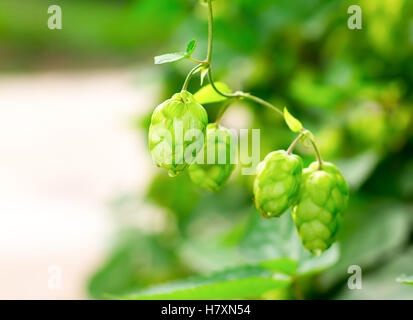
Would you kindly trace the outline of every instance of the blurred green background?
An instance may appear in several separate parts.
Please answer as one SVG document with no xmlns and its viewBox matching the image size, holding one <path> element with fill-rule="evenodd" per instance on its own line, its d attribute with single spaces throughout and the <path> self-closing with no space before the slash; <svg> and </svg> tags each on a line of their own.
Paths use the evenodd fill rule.
<svg viewBox="0 0 413 320">
<path fill-rule="evenodd" d="M 91 298 L 129 297 L 294 299 L 299 297 L 329 299 L 413 299 L 413 287 L 396 281 L 400 275 L 413 275 L 413 161 L 412 157 L 413 67 L 413 2 L 409 0 L 330 1 L 326 0 L 215 0 L 214 4 L 215 20 L 215 38 L 213 60 L 215 79 L 226 82 L 232 89 L 251 92 L 281 107 L 285 106 L 314 133 L 325 160 L 337 163 L 351 187 L 350 203 L 338 236 L 338 244 L 315 260 L 301 249 L 288 212 L 282 219 L 261 220 L 252 203 L 252 177 L 235 173 L 229 183 L 216 195 L 198 189 L 191 184 L 186 174 L 170 179 L 162 169 L 157 170 L 145 195 L 132 190 L 115 198 L 110 207 L 116 219 L 140 214 L 142 208 L 153 207 L 162 212 L 163 226 L 154 230 L 122 226 L 114 240 L 106 262 L 91 277 L 87 286 Z M 189 40 L 195 38 L 199 41 L 194 56 L 203 60 L 207 43 L 207 10 L 195 0 L 61 1 L 19 1 L 0 2 L 0 72 L 7 73 L 53 70 L 96 69 L 135 66 L 150 69 L 136 83 L 137 89 L 142 83 L 155 82 L 163 88 L 156 100 L 160 103 L 180 89 L 192 63 L 186 61 L 152 68 L 153 56 L 167 52 L 182 51 Z M 261 128 L 261 159 L 271 151 L 287 147 L 294 137 L 276 113 L 254 104 L 240 102 L 231 107 L 222 123 L 237 128 Z M 63 11 L 63 29 L 52 33 L 46 26 L 46 5 L 60 4 Z M 349 30 L 347 8 L 355 3 L 362 7 L 363 30 Z M 350 290 L 347 286 L 349 265 L 358 265 L 362 268 L 363 290 Z M 151 114 L 133 119 L 135 130 L 147 131 Z M 292 276 L 293 282 L 272 281 L 266 271 L 275 271 Z M 310 150 L 301 145 L 296 149 L 308 164 L 314 160 Z M 210 121 L 214 119 L 220 106 L 220 103 L 206 105 Z M 199 89 L 199 78 L 194 78 L 188 90 L 194 92 Z M 170 285 L 152 287 L 174 280 Z M 231 278 L 230 284 L 218 286 Z M 269 260 L 276 266 L 268 267 Z"/>
</svg>

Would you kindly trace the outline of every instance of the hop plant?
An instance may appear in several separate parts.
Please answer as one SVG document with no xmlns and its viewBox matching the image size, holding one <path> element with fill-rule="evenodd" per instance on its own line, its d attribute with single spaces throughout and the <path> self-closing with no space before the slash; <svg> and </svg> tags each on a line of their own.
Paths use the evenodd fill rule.
<svg viewBox="0 0 413 320">
<path fill-rule="evenodd" d="M 300 157 L 290 154 L 283 150 L 270 152 L 258 166 L 257 171 L 257 175 L 254 182 L 254 189 L 255 203 L 257 208 L 264 217 L 279 217 L 290 207 L 294 205 L 299 191 L 302 177 L 302 161 Z"/>
<path fill-rule="evenodd" d="M 304 247 L 314 254 L 318 255 L 330 247 L 333 242 L 339 226 L 339 220 L 346 208 L 349 196 L 349 190 L 346 181 L 338 169 L 331 163 L 324 162 L 320 170 L 318 162 L 314 162 L 307 168 L 303 170 L 303 176 L 297 205 L 293 209 L 293 218 L 299 235 L 303 243 Z"/>
<path fill-rule="evenodd" d="M 200 152 L 199 157 L 196 162 L 189 167 L 189 174 L 193 183 L 202 188 L 212 192 L 218 191 L 228 180 L 235 168 L 235 164 L 230 161 L 234 158 L 235 152 L 235 147 L 232 141 L 232 134 L 228 129 L 214 123 L 207 126 L 207 134 L 206 141 L 203 152 Z"/>
<path fill-rule="evenodd" d="M 218 154 L 222 148 L 227 155 L 232 153 L 232 147 L 227 138 L 215 137 L 217 133 L 227 133 L 228 129 L 212 124 L 207 127 L 208 117 L 204 109 L 187 90 L 188 85 L 195 74 L 200 74 L 201 87 L 206 76 L 210 83 L 195 93 L 196 99 L 203 104 L 224 102 L 217 117 L 218 123 L 230 105 L 239 100 L 247 100 L 271 109 L 284 119 L 289 129 L 298 135 L 286 152 L 282 150 L 271 152 L 259 165 L 253 188 L 256 207 L 264 217 L 280 217 L 288 208 L 293 207 L 293 217 L 299 234 L 305 247 L 315 254 L 319 254 L 331 246 L 338 228 L 338 221 L 347 204 L 349 191 L 344 178 L 335 166 L 329 163 L 323 163 L 322 157 L 313 134 L 302 125 L 286 108 L 282 110 L 261 98 L 242 91 L 233 91 L 223 82 L 214 82 L 211 68 L 213 32 L 213 19 L 212 0 L 199 0 L 206 3 L 208 9 L 208 46 L 205 60 L 192 57 L 197 43 L 194 38 L 187 45 L 186 51 L 165 54 L 154 57 L 155 64 L 172 63 L 186 59 L 198 64 L 189 71 L 181 91 L 157 107 L 152 116 L 149 132 L 149 144 L 153 159 L 157 165 L 166 168 L 171 176 L 175 176 L 189 167 L 189 174 L 192 181 L 202 188 L 212 191 L 218 191 L 228 179 L 235 168 L 229 155 L 222 163 L 214 154 L 215 161 L 209 162 L 208 155 L 212 149 Z M 301 141 L 307 148 L 311 146 L 318 161 L 303 171 L 302 160 L 297 156 L 291 154 L 296 144 Z M 382 134 L 383 126 L 379 123 L 373 133 L 374 137 Z M 181 130 L 176 130 L 176 123 L 181 124 Z M 207 147 L 212 141 L 212 148 Z M 358 128 L 358 120 L 354 126 Z M 382 120 L 381 114 L 377 120 Z M 204 150 L 204 141 L 207 145 Z M 192 138 L 188 139 L 188 133 Z M 198 159 L 204 159 L 199 163 Z M 409 124 L 407 119 L 405 125 Z"/>
<path fill-rule="evenodd" d="M 186 91 L 182 91 L 173 95 L 171 99 L 167 100 L 154 109 L 149 130 L 149 145 L 153 160 L 159 166 L 168 170 L 170 176 L 174 176 L 180 173 L 188 167 L 195 159 L 198 152 L 202 149 L 208 118 L 206 111 L 200 104 L 196 102 L 192 94 Z"/>
</svg>

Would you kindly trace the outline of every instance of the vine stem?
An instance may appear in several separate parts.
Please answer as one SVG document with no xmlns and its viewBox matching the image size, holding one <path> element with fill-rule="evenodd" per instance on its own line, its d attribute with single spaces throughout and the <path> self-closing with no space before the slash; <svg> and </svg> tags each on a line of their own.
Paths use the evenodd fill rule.
<svg viewBox="0 0 413 320">
<path fill-rule="evenodd" d="M 193 68 L 188 74 L 186 78 L 181 91 L 186 91 L 188 85 L 190 80 L 191 80 L 192 76 L 197 72 L 199 68 L 201 68 L 204 64 L 201 63 Z"/>
<path fill-rule="evenodd" d="M 269 108 L 273 110 L 278 113 L 281 117 L 285 119 L 284 113 L 278 108 L 272 104 L 260 98 L 245 92 L 239 91 L 229 94 L 221 92 L 216 86 L 213 79 L 211 68 L 211 64 L 213 44 L 213 33 L 214 29 L 213 18 L 213 13 L 212 0 L 207 0 L 208 10 L 208 46 L 207 57 L 206 61 L 198 61 L 202 63 L 196 67 L 189 73 L 184 85 L 183 89 L 187 87 L 187 82 L 189 82 L 192 76 L 199 68 L 203 66 L 208 68 L 208 78 L 212 88 L 220 95 L 227 98 L 231 98 L 246 99 L 252 101 Z M 323 162 L 322 158 L 312 134 L 310 134 L 309 139 L 311 143 L 319 165 L 319 170 L 323 169 L 322 168 Z M 301 137 L 305 135 L 310 130 L 303 128 L 300 134 L 293 142 L 287 151 L 291 152 Z M 224 113 L 228 109 L 229 104 L 220 110 L 222 111 L 219 115 L 218 122 L 220 121 Z"/>
<path fill-rule="evenodd" d="M 317 159 L 319 165 L 318 170 L 322 170 L 323 162 L 321 155 L 319 151 L 316 143 L 313 137 L 310 137 L 309 139 L 311 144 L 312 144 L 314 151 L 316 155 Z"/>
<path fill-rule="evenodd" d="M 188 57 L 188 59 L 196 63 L 201 64 L 206 64 L 206 61 L 202 61 L 194 58 L 192 57 Z"/>
<path fill-rule="evenodd" d="M 213 42 L 213 34 L 214 30 L 213 17 L 213 13 L 212 0 L 207 0 L 208 10 L 208 45 L 206 62 L 209 64 L 211 63 L 212 56 Z"/>
<path fill-rule="evenodd" d="M 304 132 L 301 132 L 297 137 L 291 144 L 287 150 L 287 154 L 291 154 L 294 149 L 294 148 L 299 141 L 304 135 Z"/>
</svg>

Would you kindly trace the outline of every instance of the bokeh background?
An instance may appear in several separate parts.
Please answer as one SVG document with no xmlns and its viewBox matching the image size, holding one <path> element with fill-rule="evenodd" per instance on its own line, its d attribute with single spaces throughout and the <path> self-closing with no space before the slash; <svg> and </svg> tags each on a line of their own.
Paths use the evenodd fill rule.
<svg viewBox="0 0 413 320">
<path fill-rule="evenodd" d="M 288 214 L 280 220 L 261 220 L 252 205 L 252 177 L 235 173 L 227 185 L 216 195 L 195 188 L 185 174 L 172 179 L 152 164 L 146 141 L 151 111 L 158 104 L 179 90 L 192 64 L 188 61 L 160 66 L 153 66 L 153 55 L 184 50 L 187 42 L 194 38 L 199 42 L 194 57 L 204 59 L 207 43 L 207 11 L 197 0 L 94 0 L 48 1 L 21 0 L 0 2 L 0 298 L 78 299 L 120 296 L 170 281 L 275 259 L 293 257 L 300 266 L 308 266 L 309 257 L 295 254 L 292 245 L 297 239 Z M 412 157 L 413 27 L 413 2 L 409 0 L 330 1 L 326 0 L 215 0 L 214 5 L 216 27 L 213 63 L 215 79 L 226 82 L 232 89 L 251 92 L 281 107 L 286 105 L 315 135 L 325 160 L 336 162 L 351 186 L 351 201 L 338 236 L 339 242 L 297 280 L 304 298 L 339 299 L 413 299 L 413 287 L 396 281 L 400 275 L 413 275 L 413 161 Z M 239 102 L 229 109 L 222 122 L 232 128 L 261 128 L 261 158 L 271 151 L 287 147 L 294 137 L 275 113 L 254 104 Z M 251 292 L 249 298 L 278 299 L 298 298 L 296 288 L 286 287 Z M 61 5 L 63 13 L 63 30 L 49 30 L 47 7 L 53 4 Z M 347 286 L 349 265 L 360 265 L 363 271 L 363 290 L 350 290 Z M 349 30 L 347 8 L 354 3 L 362 7 L 363 30 Z M 50 287 L 50 270 L 61 269 L 62 287 Z M 307 164 L 314 160 L 310 150 L 301 145 L 296 149 Z M 215 119 L 220 103 L 205 105 L 211 120 Z M 199 89 L 199 80 L 195 77 L 188 90 L 195 92 Z"/>
</svg>

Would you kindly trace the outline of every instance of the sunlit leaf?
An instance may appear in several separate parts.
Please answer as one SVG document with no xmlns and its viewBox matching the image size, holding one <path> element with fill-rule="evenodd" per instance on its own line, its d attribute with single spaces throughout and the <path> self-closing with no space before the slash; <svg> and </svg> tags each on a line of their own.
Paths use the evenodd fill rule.
<svg viewBox="0 0 413 320">
<path fill-rule="evenodd" d="M 200 89 L 199 91 L 194 94 L 194 96 L 197 102 L 201 104 L 213 103 L 218 102 L 225 101 L 227 98 L 217 93 L 211 85 L 209 84 Z M 218 90 L 223 93 L 227 94 L 231 93 L 231 91 L 227 85 L 225 83 L 221 82 L 215 82 L 215 85 Z"/>
<path fill-rule="evenodd" d="M 290 129 L 294 132 L 301 132 L 303 127 L 301 123 L 301 122 L 291 115 L 286 107 L 284 109 L 284 117 L 287 124 Z"/>
<path fill-rule="evenodd" d="M 187 56 L 187 53 L 185 52 L 178 52 L 176 53 L 171 53 L 158 56 L 157 55 L 154 59 L 154 63 L 157 64 L 161 64 L 179 61 L 183 59 Z"/>
</svg>

